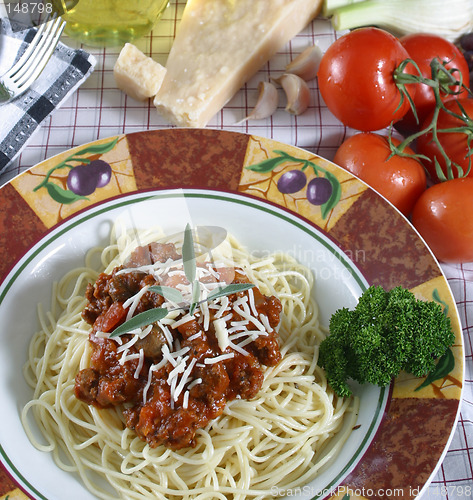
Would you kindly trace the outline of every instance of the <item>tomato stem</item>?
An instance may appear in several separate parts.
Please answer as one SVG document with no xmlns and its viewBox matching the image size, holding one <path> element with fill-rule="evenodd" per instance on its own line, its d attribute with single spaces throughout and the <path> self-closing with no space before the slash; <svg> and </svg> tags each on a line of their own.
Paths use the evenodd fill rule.
<svg viewBox="0 0 473 500">
<path fill-rule="evenodd" d="M 401 94 L 401 104 L 406 96 L 409 100 L 412 111 L 418 124 L 419 122 L 414 103 L 407 92 L 405 86 L 412 83 L 425 84 L 432 88 L 435 98 L 435 108 L 430 123 L 419 131 L 405 138 L 398 146 L 394 145 L 391 139 L 393 124 L 389 135 L 389 142 L 391 150 L 391 154 L 388 159 L 395 155 L 406 157 L 412 157 L 432 161 L 424 155 L 404 153 L 404 149 L 420 137 L 430 132 L 432 136 L 432 140 L 436 145 L 445 162 L 447 175 L 443 171 L 436 157 L 435 162 L 436 173 L 440 181 L 444 181 L 455 178 L 453 167 L 457 172 L 457 177 L 463 177 L 468 175 L 471 169 L 472 158 L 471 144 L 473 140 L 473 120 L 468 115 L 463 107 L 458 102 L 462 115 L 458 114 L 446 108 L 443 103 L 441 94 L 456 95 L 466 89 L 469 94 L 473 95 L 471 91 L 464 85 L 461 73 L 458 69 L 448 69 L 435 57 L 431 63 L 431 78 L 424 77 L 416 63 L 410 59 L 403 60 L 394 73 L 394 79 Z M 469 159 L 468 169 L 465 173 L 461 166 L 451 160 L 446 153 L 438 138 L 438 133 L 463 133 L 467 135 L 467 141 L 470 151 L 467 155 Z M 466 125 L 447 129 L 438 129 L 438 118 L 441 110 L 449 114 Z M 419 74 L 409 74 L 404 72 L 407 64 L 412 64 Z M 453 87 L 461 87 L 460 91 L 454 90 Z M 455 77 L 454 73 L 459 74 L 459 80 Z"/>
</svg>

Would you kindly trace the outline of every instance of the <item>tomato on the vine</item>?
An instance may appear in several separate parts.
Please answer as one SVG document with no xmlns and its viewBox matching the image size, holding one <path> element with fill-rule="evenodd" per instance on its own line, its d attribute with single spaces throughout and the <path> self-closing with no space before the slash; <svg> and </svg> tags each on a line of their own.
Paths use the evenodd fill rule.
<svg viewBox="0 0 473 500">
<path fill-rule="evenodd" d="M 468 178 L 455 179 L 436 184 L 426 190 L 419 198 L 413 210 L 412 217 L 413 224 L 430 247 L 435 255 L 440 261 L 454 263 L 469 262 L 473 261 L 473 198 L 473 178 Z"/>
<path fill-rule="evenodd" d="M 341 37 L 330 46 L 322 58 L 318 72 L 319 89 L 324 101 L 332 113 L 345 125 L 361 131 L 372 131 L 382 129 L 402 118 L 410 107 L 409 100 L 402 94 L 395 78 L 398 74 L 402 77 L 403 73 L 416 74 L 413 64 L 406 64 L 402 70 L 397 69 L 401 63 L 410 57 L 398 39 L 391 34 L 378 28 L 367 27 L 354 30 Z M 406 84 L 404 88 L 410 96 L 414 96 L 416 84 Z"/>
<path fill-rule="evenodd" d="M 441 109 L 439 113 L 437 122 L 438 140 L 448 158 L 454 163 L 461 167 L 462 172 L 459 172 L 455 165 L 452 165 L 452 173 L 454 178 L 461 177 L 467 172 L 471 162 L 472 164 L 468 176 L 473 177 L 473 156 L 469 156 L 472 152 L 468 142 L 473 130 L 473 99 L 462 98 L 451 100 L 445 103 L 447 110 Z M 446 178 L 450 178 L 447 171 L 447 162 L 442 154 L 438 144 L 434 141 L 432 131 L 420 136 L 417 140 L 417 152 L 431 159 L 422 161 L 435 182 L 439 180 L 436 172 L 434 160 L 436 158 Z M 442 132 L 443 129 L 448 129 L 461 127 L 465 127 L 465 121 L 461 118 L 451 115 L 448 111 L 466 119 L 469 128 L 464 131 L 446 132 Z M 424 127 L 428 125 L 432 119 L 432 113 L 424 122 Z M 462 107 L 466 114 L 463 114 Z"/>
<path fill-rule="evenodd" d="M 426 176 L 422 164 L 414 158 L 395 155 L 387 160 L 391 153 L 391 149 L 387 138 L 378 134 L 364 132 L 357 134 L 344 141 L 335 154 L 334 162 L 360 178 L 386 198 L 405 215 L 410 214 L 415 203 L 426 187 Z M 406 147 L 403 152 L 414 155 L 414 151 Z M 392 142 L 396 147 L 399 143 L 398 139 L 392 138 Z"/>
<path fill-rule="evenodd" d="M 445 69 L 450 70 L 452 76 L 467 87 L 469 86 L 469 70 L 467 61 L 460 50 L 453 43 L 438 35 L 425 33 L 413 33 L 400 38 L 401 43 L 412 59 L 418 66 L 423 78 L 432 78 L 431 62 L 436 58 Z M 418 130 L 430 113 L 434 110 L 436 102 L 433 88 L 426 84 L 418 83 L 414 98 L 414 102 L 419 122 L 415 118 L 413 112 L 409 109 L 405 116 L 396 124 L 396 128 L 404 134 L 411 134 Z M 440 96 L 443 102 L 456 98 L 467 97 L 467 89 L 458 84 L 449 86 L 450 93 L 440 90 Z M 444 73 L 440 78 L 449 78 Z"/>
</svg>

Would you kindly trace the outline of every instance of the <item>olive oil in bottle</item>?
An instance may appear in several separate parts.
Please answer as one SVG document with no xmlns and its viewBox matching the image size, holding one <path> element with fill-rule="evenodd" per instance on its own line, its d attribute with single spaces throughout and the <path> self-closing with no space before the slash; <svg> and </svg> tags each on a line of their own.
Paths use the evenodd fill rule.
<svg viewBox="0 0 473 500">
<path fill-rule="evenodd" d="M 65 33 L 87 45 L 96 46 L 122 46 L 125 42 L 130 42 L 145 35 L 151 31 L 168 4 L 168 0 L 52 0 L 55 9 L 62 14 L 62 18 L 67 22 Z"/>
</svg>

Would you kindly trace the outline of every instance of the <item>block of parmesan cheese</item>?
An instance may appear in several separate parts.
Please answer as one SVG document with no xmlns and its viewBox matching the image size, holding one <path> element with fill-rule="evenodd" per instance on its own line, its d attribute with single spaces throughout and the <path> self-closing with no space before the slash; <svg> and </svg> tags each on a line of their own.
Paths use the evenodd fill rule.
<svg viewBox="0 0 473 500">
<path fill-rule="evenodd" d="M 140 51 L 137 47 L 127 42 L 122 49 L 118 57 L 113 70 L 115 80 L 118 88 L 134 99 L 142 101 L 155 96 L 161 86 L 166 70 L 163 66 Z"/>
<path fill-rule="evenodd" d="M 203 127 L 266 62 L 317 15 L 321 8 L 322 0 L 188 0 L 166 64 L 167 71 L 161 86 L 154 100 L 154 104 L 160 113 L 173 124 L 185 127 Z"/>
</svg>

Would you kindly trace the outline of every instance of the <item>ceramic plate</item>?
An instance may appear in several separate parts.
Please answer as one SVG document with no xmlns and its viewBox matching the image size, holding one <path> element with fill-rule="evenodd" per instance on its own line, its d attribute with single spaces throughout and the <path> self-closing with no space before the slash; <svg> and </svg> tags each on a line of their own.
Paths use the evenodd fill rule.
<svg viewBox="0 0 473 500">
<path fill-rule="evenodd" d="M 419 298 L 438 301 L 448 310 L 457 338 L 446 368 L 430 383 L 401 374 L 388 389 L 360 385 L 354 388 L 362 402 L 357 424 L 338 459 L 313 482 L 290 491 L 274 491 L 275 495 L 302 498 L 343 498 L 348 490 L 349 498 L 415 498 L 427 484 L 447 448 L 458 413 L 463 379 L 463 350 L 460 324 L 453 297 L 437 261 L 406 219 L 372 189 L 337 166 L 309 152 L 260 137 L 223 131 L 171 129 L 116 136 L 78 147 L 50 159 L 25 172 L 0 189 L 0 313 L 2 349 L 0 353 L 0 396 L 2 403 L 2 425 L 0 431 L 0 495 L 53 500 L 62 498 L 66 488 L 69 499 L 93 498 L 73 476 L 59 470 L 49 456 L 32 448 L 19 421 L 19 411 L 31 395 L 22 375 L 29 340 L 37 328 L 36 303 L 47 303 L 52 283 L 72 267 L 82 265 L 86 250 L 107 240 L 112 222 L 119 218 L 132 227 L 160 226 L 167 232 L 181 231 L 185 224 L 221 226 L 233 234 L 249 249 L 260 254 L 276 251 L 289 252 L 312 269 L 317 282 L 313 292 L 320 306 L 322 323 L 327 325 L 331 314 L 340 307 L 353 307 L 362 291 L 372 284 L 390 288 L 401 285 L 413 291 Z M 71 168 L 99 159 L 111 166 L 112 175 L 86 193 L 66 180 Z M 295 192 L 287 193 L 291 180 L 303 179 Z"/>
</svg>

